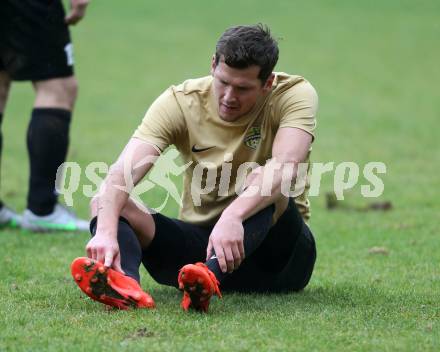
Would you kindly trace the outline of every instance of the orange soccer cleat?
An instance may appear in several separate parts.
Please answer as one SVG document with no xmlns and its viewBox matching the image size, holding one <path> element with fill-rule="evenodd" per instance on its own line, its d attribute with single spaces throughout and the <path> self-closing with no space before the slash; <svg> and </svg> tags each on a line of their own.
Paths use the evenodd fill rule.
<svg viewBox="0 0 440 352">
<path fill-rule="evenodd" d="M 185 265 L 180 269 L 178 277 L 179 289 L 185 291 L 181 302 L 181 306 L 186 312 L 190 307 L 192 308 L 201 311 L 207 312 L 211 296 L 215 294 L 221 298 L 221 293 L 218 287 L 219 283 L 215 276 L 204 263 L 198 262 L 199 263 Z"/>
<path fill-rule="evenodd" d="M 130 277 L 120 273 L 110 268 L 106 268 L 103 264 L 92 259 L 84 257 L 79 257 L 74 260 L 71 265 L 71 272 L 74 279 L 77 284 L 83 292 L 93 299 L 109 306 L 115 307 L 119 309 L 138 308 L 154 308 L 155 304 L 151 296 L 142 290 L 137 281 Z"/>
</svg>

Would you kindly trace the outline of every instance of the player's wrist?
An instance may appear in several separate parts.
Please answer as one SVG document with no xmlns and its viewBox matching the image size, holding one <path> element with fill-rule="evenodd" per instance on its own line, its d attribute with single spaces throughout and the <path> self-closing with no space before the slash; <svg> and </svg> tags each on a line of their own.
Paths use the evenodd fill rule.
<svg viewBox="0 0 440 352">
<path fill-rule="evenodd" d="M 220 218 L 220 220 L 230 222 L 238 222 L 242 223 L 244 221 L 243 216 L 244 215 L 237 211 L 236 211 L 233 209 L 226 208 L 223 212 Z"/>
<path fill-rule="evenodd" d="M 117 238 L 117 224 L 110 223 L 105 221 L 100 221 L 99 217 L 96 229 L 96 234 L 95 236 L 103 237 L 113 239 L 113 238 Z"/>
</svg>

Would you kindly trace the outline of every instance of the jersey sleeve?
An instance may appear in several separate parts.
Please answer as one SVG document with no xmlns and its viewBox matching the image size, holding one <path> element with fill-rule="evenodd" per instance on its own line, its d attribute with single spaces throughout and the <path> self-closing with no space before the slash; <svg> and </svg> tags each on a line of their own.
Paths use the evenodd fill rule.
<svg viewBox="0 0 440 352">
<path fill-rule="evenodd" d="M 175 144 L 179 140 L 179 136 L 185 131 L 185 122 L 183 113 L 178 103 L 174 92 L 172 88 L 169 88 L 155 100 L 147 111 L 141 123 L 138 127 L 133 135 L 134 138 L 137 138 L 152 144 L 158 147 L 162 151 L 170 145 Z"/>
<path fill-rule="evenodd" d="M 304 81 L 286 90 L 281 96 L 278 103 L 279 108 L 278 112 L 280 119 L 279 128 L 292 127 L 301 129 L 312 135 L 313 140 L 315 136 L 314 133 L 316 126 L 316 115 L 318 107 L 318 96 L 316 91 L 310 83 L 306 81 Z"/>
</svg>

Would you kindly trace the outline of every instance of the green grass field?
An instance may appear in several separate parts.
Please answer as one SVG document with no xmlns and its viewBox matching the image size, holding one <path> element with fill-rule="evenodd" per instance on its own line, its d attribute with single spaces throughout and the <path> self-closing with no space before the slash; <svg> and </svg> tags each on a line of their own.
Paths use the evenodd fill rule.
<svg viewBox="0 0 440 352">
<path fill-rule="evenodd" d="M 313 147 L 312 161 L 353 161 L 362 166 L 369 161 L 386 162 L 385 192 L 377 201 L 392 201 L 393 209 L 386 212 L 328 211 L 324 194 L 333 188 L 332 174 L 327 174 L 322 181 L 320 196 L 312 198 L 312 228 L 317 240 L 318 258 L 312 281 L 303 293 L 284 295 L 225 295 L 223 300 L 214 300 L 208 315 L 186 314 L 179 309 L 181 292 L 155 284 L 144 270 L 142 284 L 156 300 L 157 309 L 153 311 L 108 311 L 82 294 L 70 277 L 69 264 L 75 257 L 83 255 L 88 234 L 31 234 L 18 231 L 0 231 L 0 351 L 160 351 L 251 351 L 268 350 L 291 351 L 440 351 L 440 249 L 438 227 L 440 184 L 438 173 L 440 161 L 439 122 L 440 3 L 434 0 L 417 2 L 390 0 L 365 3 L 349 1 L 233 1 L 215 2 L 197 1 L 153 3 L 139 0 L 126 1 L 92 1 L 86 19 L 73 30 L 77 73 L 80 83 L 80 94 L 74 117 L 69 158 L 84 166 L 93 161 L 112 162 L 130 137 L 152 100 L 168 86 L 190 78 L 208 74 L 211 56 L 219 36 L 229 25 L 262 22 L 268 24 L 280 41 L 281 55 L 277 70 L 304 75 L 317 88 L 320 98 L 317 137 Z M 20 211 L 25 207 L 28 173 L 25 137 L 33 96 L 29 83 L 14 84 L 6 111 L 4 125 L 5 144 L 2 165 L 2 199 Z M 363 206 L 374 200 L 361 198 L 360 185 L 347 192 L 343 204 Z M 82 216 L 87 216 L 88 200 L 79 191 L 75 196 L 75 210 Z M 163 193 L 147 194 L 146 201 L 160 204 Z M 370 254 L 369 248 L 386 247 L 386 254 Z M 166 215 L 177 215 L 177 207 L 174 203 L 167 208 Z"/>
</svg>

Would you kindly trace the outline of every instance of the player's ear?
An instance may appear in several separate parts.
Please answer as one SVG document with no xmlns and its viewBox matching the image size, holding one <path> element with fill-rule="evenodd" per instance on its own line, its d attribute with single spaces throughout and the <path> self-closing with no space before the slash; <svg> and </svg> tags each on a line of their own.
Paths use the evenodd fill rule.
<svg viewBox="0 0 440 352">
<path fill-rule="evenodd" d="M 211 66 L 211 74 L 213 77 L 214 73 L 216 66 L 215 53 L 212 57 Z"/>
<path fill-rule="evenodd" d="M 271 73 L 271 74 L 266 81 L 264 85 L 263 89 L 266 91 L 270 90 L 272 88 L 273 82 L 275 78 L 275 74 L 273 73 Z"/>
</svg>

